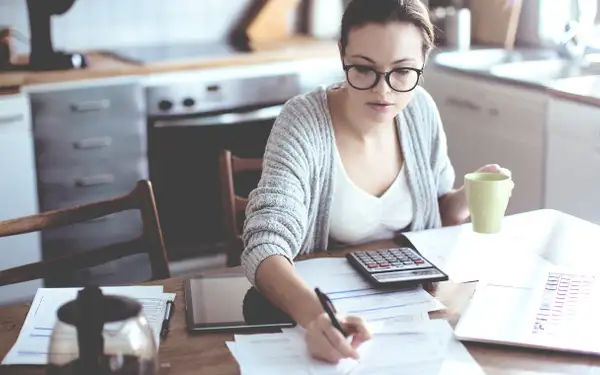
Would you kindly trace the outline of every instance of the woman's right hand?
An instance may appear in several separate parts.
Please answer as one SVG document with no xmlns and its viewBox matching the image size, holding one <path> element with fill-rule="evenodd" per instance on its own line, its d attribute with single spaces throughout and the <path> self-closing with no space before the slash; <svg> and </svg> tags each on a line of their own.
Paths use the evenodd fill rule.
<svg viewBox="0 0 600 375">
<path fill-rule="evenodd" d="M 358 359 L 357 349 L 359 345 L 371 338 L 371 335 L 362 319 L 358 317 L 351 316 L 338 318 L 342 327 L 349 335 L 350 340 L 344 337 L 342 333 L 333 326 L 327 314 L 323 313 L 307 325 L 306 334 L 306 339 L 308 350 L 312 357 L 332 363 L 337 363 L 344 358 L 351 358 Z"/>
</svg>

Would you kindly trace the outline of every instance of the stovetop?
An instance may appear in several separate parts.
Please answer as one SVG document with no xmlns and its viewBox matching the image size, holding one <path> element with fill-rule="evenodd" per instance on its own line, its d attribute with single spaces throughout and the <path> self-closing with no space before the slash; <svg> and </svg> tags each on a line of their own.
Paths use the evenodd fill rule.
<svg viewBox="0 0 600 375">
<path fill-rule="evenodd" d="M 163 63 L 188 60 L 192 59 L 196 60 L 201 59 L 229 57 L 250 52 L 246 47 L 238 46 L 220 40 L 219 42 L 191 42 L 176 44 L 154 45 L 124 47 L 106 50 L 121 59 L 140 64 L 159 63 Z"/>
</svg>

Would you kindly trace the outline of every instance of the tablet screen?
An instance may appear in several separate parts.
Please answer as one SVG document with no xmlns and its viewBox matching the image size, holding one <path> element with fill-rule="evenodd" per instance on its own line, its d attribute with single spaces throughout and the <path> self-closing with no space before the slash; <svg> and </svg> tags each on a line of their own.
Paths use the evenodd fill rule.
<svg viewBox="0 0 600 375">
<path fill-rule="evenodd" d="M 291 324 L 247 324 L 244 318 L 243 305 L 246 294 L 252 286 L 244 275 L 217 275 L 213 276 L 204 276 L 188 279 L 186 285 L 186 301 L 188 328 L 192 330 L 221 330 L 250 327 L 291 326 Z"/>
</svg>

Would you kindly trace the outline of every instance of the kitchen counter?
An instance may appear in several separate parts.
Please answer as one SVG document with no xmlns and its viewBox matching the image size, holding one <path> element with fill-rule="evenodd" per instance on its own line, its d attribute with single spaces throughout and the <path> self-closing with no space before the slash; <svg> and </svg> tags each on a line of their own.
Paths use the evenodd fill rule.
<svg viewBox="0 0 600 375">
<path fill-rule="evenodd" d="M 491 62 L 487 65 L 474 61 L 470 67 L 464 61 L 452 60 L 447 52 L 451 53 L 456 51 L 449 49 L 440 49 L 432 55 L 429 64 L 434 64 L 436 68 L 447 69 L 459 74 L 463 74 L 501 83 L 507 83 L 535 90 L 545 91 L 551 95 L 600 107 L 600 69 L 593 69 L 578 76 L 578 68 L 572 69 L 567 61 L 564 66 L 565 75 L 561 77 L 559 72 L 556 77 L 539 78 L 520 76 L 511 76 L 507 74 L 496 74 L 494 68 L 505 63 L 510 63 L 558 60 L 556 53 L 550 49 L 518 49 L 506 54 L 506 59 L 500 62 Z M 471 51 L 483 50 L 491 47 L 475 47 Z M 575 76 L 569 76 L 569 72 L 575 74 Z"/>
<path fill-rule="evenodd" d="M 125 62 L 99 52 L 90 52 L 86 54 L 88 59 L 89 68 L 78 70 L 36 71 L 12 71 L 0 73 L 0 87 L 11 87 L 14 89 L 18 89 L 24 86 L 32 84 L 81 80 L 85 79 L 110 77 L 122 75 L 143 74 L 148 69 L 145 67 Z M 24 62 L 26 58 L 19 59 Z"/>
<path fill-rule="evenodd" d="M 53 83 L 122 76 L 147 76 L 152 74 L 220 67 L 246 65 L 317 58 L 337 58 L 338 54 L 337 42 L 316 40 L 312 38 L 299 36 L 283 42 L 255 45 L 252 52 L 238 54 L 217 58 L 190 59 L 160 63 L 140 64 L 123 60 L 110 54 L 99 51 L 91 51 L 86 53 L 90 65 L 87 69 L 41 72 L 16 71 L 0 73 L 0 95 L 17 92 L 24 86 L 45 83 Z M 516 77 L 500 76 L 493 74 L 490 69 L 496 64 L 492 64 L 484 68 L 448 61 L 438 60 L 437 56 L 454 50 L 442 47 L 433 52 L 428 63 L 444 69 L 449 69 L 457 73 L 470 75 L 501 82 L 524 86 L 530 89 L 544 90 L 553 95 L 594 105 L 600 106 L 600 75 L 541 81 L 530 80 Z M 507 62 L 529 61 L 552 58 L 555 53 L 550 49 L 518 49 L 511 53 Z M 495 48 L 486 46 L 474 46 L 473 50 Z"/>
<path fill-rule="evenodd" d="M 570 78 L 561 80 L 549 86 L 549 90 L 557 96 L 600 107 L 600 75 L 596 76 L 591 76 Z"/>
<path fill-rule="evenodd" d="M 158 73 L 240 65 L 247 65 L 281 61 L 285 61 L 338 56 L 338 50 L 336 41 L 322 41 L 304 37 L 296 37 L 284 42 L 253 45 L 253 51 L 221 58 L 199 59 L 188 59 L 174 62 L 150 64 L 139 64 L 121 60 L 116 56 L 98 51 L 91 51 L 86 53 L 89 63 L 88 68 L 79 70 L 50 71 L 46 72 L 13 71 L 0 73 L 0 93 L 18 91 L 22 86 L 44 83 L 51 83 L 73 81 L 96 78 L 138 75 L 147 75 Z"/>
</svg>

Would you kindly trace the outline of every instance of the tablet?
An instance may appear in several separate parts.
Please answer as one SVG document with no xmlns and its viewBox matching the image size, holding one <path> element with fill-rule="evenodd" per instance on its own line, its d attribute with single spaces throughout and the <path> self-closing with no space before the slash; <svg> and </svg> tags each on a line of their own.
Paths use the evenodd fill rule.
<svg viewBox="0 0 600 375">
<path fill-rule="evenodd" d="M 263 321 L 247 322 L 244 316 L 244 303 L 253 299 L 247 297 L 258 293 L 248 293 L 252 286 L 243 274 L 217 274 L 213 275 L 201 275 L 186 279 L 184 284 L 186 315 L 186 322 L 188 330 L 193 332 L 226 331 L 268 330 L 296 326 L 292 321 Z M 259 314 L 266 316 L 261 310 Z M 264 310 L 263 306 L 257 309 Z"/>
</svg>

